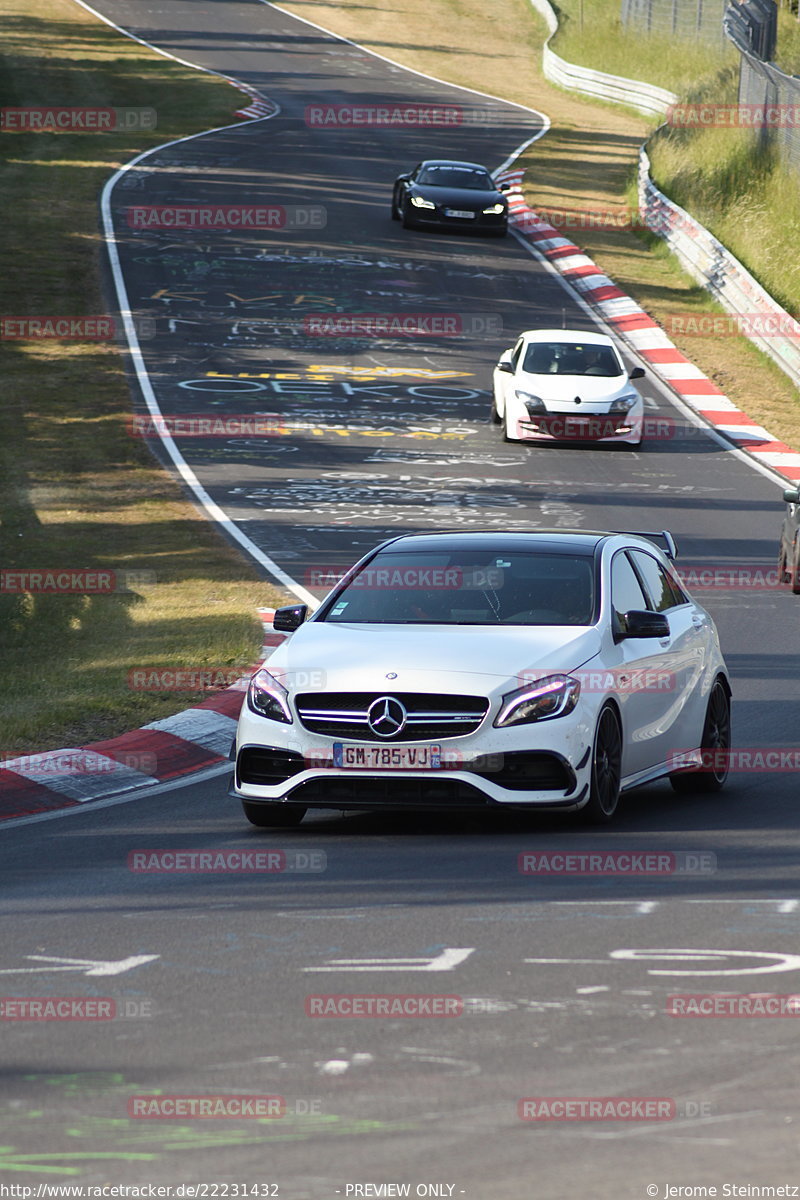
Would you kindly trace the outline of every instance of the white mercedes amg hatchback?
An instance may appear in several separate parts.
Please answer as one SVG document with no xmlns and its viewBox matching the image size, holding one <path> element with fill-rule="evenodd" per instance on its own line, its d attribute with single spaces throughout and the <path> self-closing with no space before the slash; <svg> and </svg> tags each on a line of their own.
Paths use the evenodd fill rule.
<svg viewBox="0 0 800 1200">
<path fill-rule="evenodd" d="M 726 781 L 730 743 L 730 686 L 715 627 L 708 613 L 687 595 L 672 566 L 672 536 L 559 530 L 524 533 L 447 533 L 401 536 L 383 544 L 355 565 L 309 618 L 304 604 L 277 610 L 273 627 L 292 634 L 252 678 L 238 723 L 232 793 L 242 801 L 246 817 L 257 826 L 290 825 L 300 821 L 308 808 L 361 809 L 543 808 L 582 811 L 591 821 L 610 821 L 622 792 L 666 775 L 677 790 L 717 791 Z"/>
</svg>

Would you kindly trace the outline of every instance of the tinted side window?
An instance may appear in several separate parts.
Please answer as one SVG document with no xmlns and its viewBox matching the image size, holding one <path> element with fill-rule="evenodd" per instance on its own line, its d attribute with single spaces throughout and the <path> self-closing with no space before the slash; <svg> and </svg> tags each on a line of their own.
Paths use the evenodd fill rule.
<svg viewBox="0 0 800 1200">
<path fill-rule="evenodd" d="M 618 552 L 612 561 L 611 574 L 611 594 L 612 606 L 623 628 L 624 624 L 623 617 L 626 612 L 633 610 L 648 610 L 648 603 L 645 597 L 639 580 L 625 552 Z"/>
<path fill-rule="evenodd" d="M 523 345 L 522 340 L 519 340 L 512 353 L 511 361 L 515 371 L 517 366 Z"/>
<path fill-rule="evenodd" d="M 643 578 L 652 603 L 652 610 L 659 612 L 663 612 L 686 601 L 676 596 L 675 589 L 669 577 L 658 562 L 650 555 L 642 551 L 632 550 L 630 554 Z"/>
</svg>

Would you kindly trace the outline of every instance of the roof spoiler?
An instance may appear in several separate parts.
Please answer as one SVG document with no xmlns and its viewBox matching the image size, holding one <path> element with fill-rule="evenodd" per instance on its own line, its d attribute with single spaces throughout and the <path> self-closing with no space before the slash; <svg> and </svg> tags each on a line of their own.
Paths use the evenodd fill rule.
<svg viewBox="0 0 800 1200">
<path fill-rule="evenodd" d="M 665 547 L 665 551 L 668 558 L 673 561 L 678 557 L 678 551 L 675 541 L 671 533 L 667 530 L 657 531 L 625 530 L 616 530 L 611 532 L 643 537 L 652 540 L 663 540 Z"/>
</svg>

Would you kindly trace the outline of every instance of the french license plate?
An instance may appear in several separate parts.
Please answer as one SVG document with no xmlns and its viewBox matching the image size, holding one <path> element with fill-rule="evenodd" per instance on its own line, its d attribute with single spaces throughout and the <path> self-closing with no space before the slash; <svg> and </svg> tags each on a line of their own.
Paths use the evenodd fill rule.
<svg viewBox="0 0 800 1200">
<path fill-rule="evenodd" d="M 473 211 L 458 210 L 445 208 L 444 211 L 445 216 L 468 219 L 474 219 L 476 215 Z"/>
<path fill-rule="evenodd" d="M 341 768 L 382 770 L 437 769 L 441 768 L 441 745 L 435 745 L 420 747 L 393 747 L 372 744 L 366 745 L 333 743 L 333 766 Z"/>
</svg>

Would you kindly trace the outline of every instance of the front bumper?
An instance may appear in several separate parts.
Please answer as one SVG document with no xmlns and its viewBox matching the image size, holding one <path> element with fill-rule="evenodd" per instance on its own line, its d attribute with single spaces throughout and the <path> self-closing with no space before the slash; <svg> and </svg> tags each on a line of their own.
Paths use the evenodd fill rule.
<svg viewBox="0 0 800 1200">
<path fill-rule="evenodd" d="M 642 439 L 643 414 L 635 409 L 625 414 L 592 412 L 578 416 L 572 410 L 560 412 L 551 411 L 539 416 L 519 415 L 510 422 L 512 436 L 524 440 L 577 444 L 619 443 L 638 445 Z"/>
<path fill-rule="evenodd" d="M 309 733 L 299 726 L 282 726 L 253 714 L 245 706 L 239 724 L 232 794 L 248 802 L 293 802 L 309 807 L 343 809 L 412 808 L 427 809 L 523 807 L 575 809 L 582 806 L 588 796 L 590 749 L 593 727 L 577 710 L 567 716 L 532 725 L 495 729 L 492 725 L 466 737 L 440 739 L 443 764 L 439 770 L 393 770 L 338 768 L 321 764 L 332 761 L 334 739 Z M 429 745 L 422 743 L 403 743 L 408 747 Z"/>
<path fill-rule="evenodd" d="M 439 210 L 412 209 L 411 216 L 412 221 L 419 226 L 436 227 L 484 232 L 489 231 L 498 232 L 507 230 L 508 222 L 507 213 L 501 214 L 488 214 L 478 213 L 473 217 L 449 217 Z"/>
</svg>

